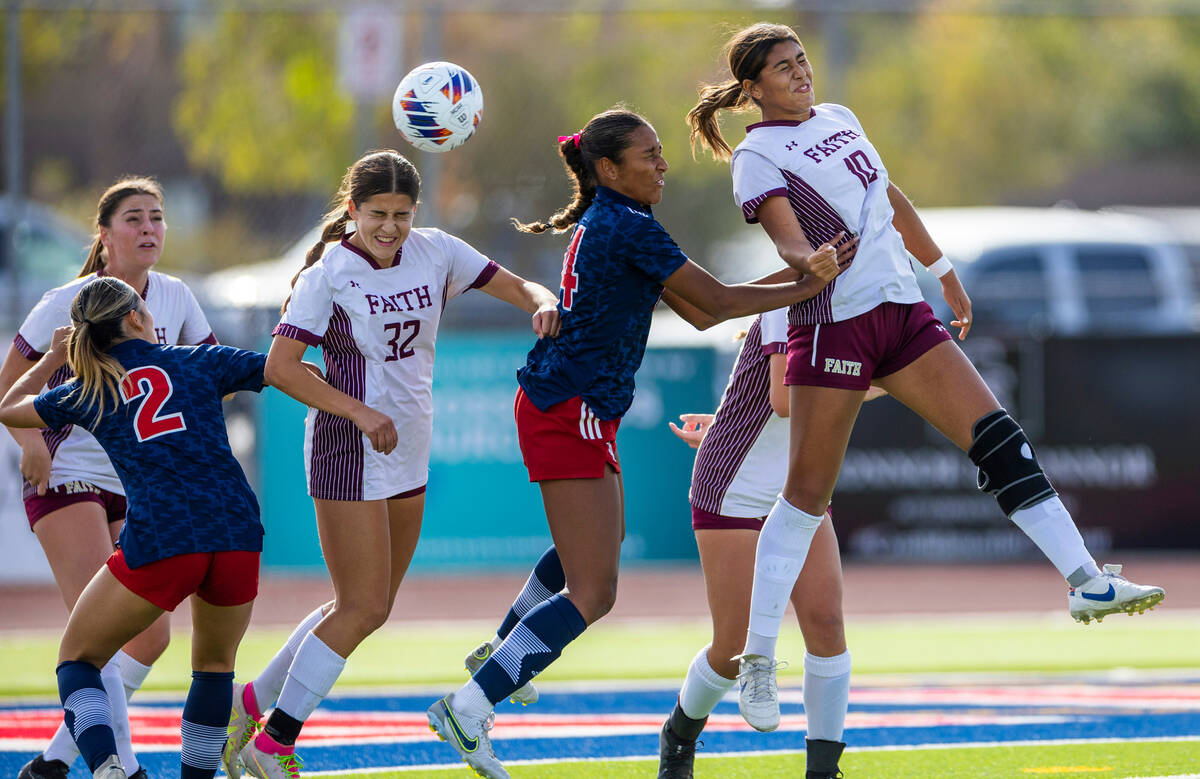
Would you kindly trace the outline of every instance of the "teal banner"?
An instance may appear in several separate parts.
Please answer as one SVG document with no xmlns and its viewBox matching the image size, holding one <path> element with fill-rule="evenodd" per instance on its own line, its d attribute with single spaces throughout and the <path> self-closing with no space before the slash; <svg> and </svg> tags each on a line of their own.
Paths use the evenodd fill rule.
<svg viewBox="0 0 1200 779">
<path fill-rule="evenodd" d="M 517 371 L 533 341 L 528 336 L 447 333 L 439 340 L 434 377 L 434 435 L 424 523 L 412 570 L 528 568 L 551 542 L 537 485 L 530 483 L 521 458 L 512 411 Z M 617 441 L 624 476 L 627 532 L 622 555 L 628 561 L 695 559 L 687 495 L 694 452 L 670 433 L 666 423 L 684 412 L 712 412 L 717 400 L 713 373 L 717 355 L 708 348 L 649 349 L 638 373 L 635 402 L 622 421 Z M 259 492 L 267 534 L 262 564 L 274 569 L 311 570 L 323 567 L 311 501 L 306 492 L 303 457 L 304 407 L 278 391 L 263 392 L 257 417 Z"/>
</svg>

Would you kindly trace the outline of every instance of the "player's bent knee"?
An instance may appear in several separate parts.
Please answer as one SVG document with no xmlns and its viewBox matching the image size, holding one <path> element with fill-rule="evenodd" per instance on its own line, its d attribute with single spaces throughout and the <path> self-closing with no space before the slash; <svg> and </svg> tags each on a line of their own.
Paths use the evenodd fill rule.
<svg viewBox="0 0 1200 779">
<path fill-rule="evenodd" d="M 1006 411 L 999 409 L 980 418 L 973 427 L 973 442 L 968 452 L 969 459 L 979 468 L 978 488 L 993 495 L 1006 515 L 1056 496 L 1056 492 L 1047 479 L 1024 432 Z"/>
<path fill-rule="evenodd" d="M 804 608 L 798 612 L 798 620 L 806 648 L 814 654 L 825 656 L 841 653 L 845 647 L 845 632 L 843 616 L 840 609 Z"/>
</svg>

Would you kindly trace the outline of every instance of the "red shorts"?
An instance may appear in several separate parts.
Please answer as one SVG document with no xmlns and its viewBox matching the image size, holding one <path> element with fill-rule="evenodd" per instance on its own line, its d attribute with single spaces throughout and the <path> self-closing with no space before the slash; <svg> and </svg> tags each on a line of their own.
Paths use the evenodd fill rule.
<svg viewBox="0 0 1200 779">
<path fill-rule="evenodd" d="M 785 384 L 815 386 L 866 391 L 872 379 L 887 376 L 907 366 L 933 347 L 953 338 L 925 301 L 913 304 L 884 303 L 863 314 L 841 322 L 789 327 Z"/>
<path fill-rule="evenodd" d="M 107 561 L 107 567 L 128 590 L 167 611 L 172 611 L 185 599 L 193 593 L 211 605 L 225 607 L 241 605 L 254 600 L 258 588 L 260 552 L 234 551 L 183 554 L 166 558 L 132 569 L 126 564 L 122 549 L 118 549 Z"/>
<path fill-rule="evenodd" d="M 40 496 L 35 493 L 24 498 L 25 511 L 31 528 L 44 516 L 60 509 L 77 503 L 92 502 L 99 504 L 105 511 L 109 523 L 125 520 L 127 506 L 125 496 L 108 491 L 84 481 L 72 481 L 47 490 L 45 494 Z"/>
<path fill-rule="evenodd" d="M 599 420 L 579 396 L 554 405 L 544 412 L 538 409 L 519 387 L 513 404 L 519 443 L 531 482 L 562 479 L 603 478 L 606 465 L 621 473 L 615 438 L 621 419 Z"/>
</svg>

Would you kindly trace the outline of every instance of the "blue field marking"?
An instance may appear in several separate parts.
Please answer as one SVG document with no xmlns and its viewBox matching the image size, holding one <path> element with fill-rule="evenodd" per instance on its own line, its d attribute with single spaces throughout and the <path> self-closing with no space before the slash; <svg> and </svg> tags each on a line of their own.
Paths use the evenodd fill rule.
<svg viewBox="0 0 1200 779">
<path fill-rule="evenodd" d="M 970 678 L 921 676 L 905 683 L 872 684 L 869 677 L 853 686 L 845 739 L 854 748 L 1086 740 L 1200 739 L 1200 674 L 1155 672 L 1114 678 L 1093 674 Z M 493 742 L 498 756 L 504 761 L 657 757 L 657 730 L 675 702 L 676 689 L 659 684 L 595 687 L 545 684 L 539 702 L 528 708 L 506 703 L 498 707 Z M 432 765 L 461 765 L 457 754 L 426 728 L 425 711 L 439 696 L 435 693 L 338 694 L 325 701 L 302 732 L 298 750 L 307 772 Z M 703 737 L 707 754 L 803 751 L 805 731 L 799 690 L 787 686 L 781 690 L 783 721 L 779 731 L 763 734 L 751 730 L 741 721 L 733 695 L 717 706 Z M 47 724 L 58 712 L 49 699 L 39 704 L 26 701 L 0 705 L 0 772 L 12 777 L 45 739 Z M 177 726 L 182 697 L 132 705 L 134 718 L 159 734 L 158 740 L 137 745 L 140 758 L 152 775 L 167 776 L 178 772 L 178 742 L 168 736 Z M 21 723 L 40 722 L 21 731 Z M 79 762 L 74 772 L 86 773 Z"/>
</svg>

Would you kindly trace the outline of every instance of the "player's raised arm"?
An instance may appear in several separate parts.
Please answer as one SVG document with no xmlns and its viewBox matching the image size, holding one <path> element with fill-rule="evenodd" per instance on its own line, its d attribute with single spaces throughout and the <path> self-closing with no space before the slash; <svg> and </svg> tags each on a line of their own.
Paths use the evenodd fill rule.
<svg viewBox="0 0 1200 779">
<path fill-rule="evenodd" d="M 70 325 L 55 329 L 51 350 L 44 355 L 23 375 L 11 387 L 0 402 L 0 423 L 11 427 L 22 428 L 34 428 L 43 427 L 45 423 L 34 407 L 34 401 L 51 376 L 66 362 L 67 342 L 73 330 Z"/>
</svg>

